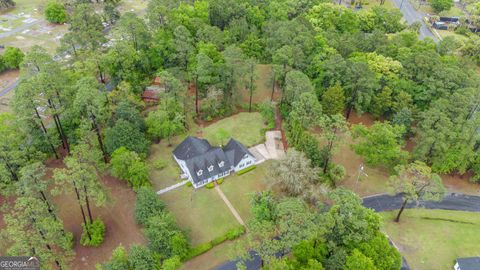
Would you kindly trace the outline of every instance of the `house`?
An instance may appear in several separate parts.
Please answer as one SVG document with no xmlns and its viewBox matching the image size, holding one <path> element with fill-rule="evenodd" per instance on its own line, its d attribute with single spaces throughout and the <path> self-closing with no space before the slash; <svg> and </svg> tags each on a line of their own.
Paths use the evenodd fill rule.
<svg viewBox="0 0 480 270">
<path fill-rule="evenodd" d="M 157 76 L 153 80 L 153 81 L 152 85 L 146 87 L 143 92 L 141 97 L 144 102 L 148 104 L 157 104 L 160 99 L 160 94 L 164 93 L 165 92 L 165 88 L 162 84 L 161 78 Z"/>
<path fill-rule="evenodd" d="M 454 267 L 454 270 L 480 270 L 480 257 L 469 257 L 465 258 L 458 258 Z"/>
<path fill-rule="evenodd" d="M 182 171 L 181 177 L 189 180 L 195 188 L 201 187 L 211 182 L 225 177 L 229 175 L 233 172 L 239 172 L 256 164 L 256 159 L 244 145 L 232 138 L 224 147 L 213 147 L 207 140 L 195 137 L 189 136 L 173 150 L 173 157 L 179 165 Z"/>
</svg>

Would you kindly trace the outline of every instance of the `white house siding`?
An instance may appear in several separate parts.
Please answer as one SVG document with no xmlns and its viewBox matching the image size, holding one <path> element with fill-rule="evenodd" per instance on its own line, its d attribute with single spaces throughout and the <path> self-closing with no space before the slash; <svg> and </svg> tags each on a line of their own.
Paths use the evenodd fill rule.
<svg viewBox="0 0 480 270">
<path fill-rule="evenodd" d="M 237 164 L 238 165 L 234 168 L 235 172 L 237 172 L 246 168 L 252 166 L 256 164 L 256 160 L 253 156 L 249 155 L 247 155 Z"/>
</svg>

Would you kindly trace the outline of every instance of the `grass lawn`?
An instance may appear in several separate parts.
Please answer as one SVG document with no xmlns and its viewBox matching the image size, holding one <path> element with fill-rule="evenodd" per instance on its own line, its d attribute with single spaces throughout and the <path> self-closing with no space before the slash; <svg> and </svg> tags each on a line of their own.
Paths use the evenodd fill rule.
<svg viewBox="0 0 480 270">
<path fill-rule="evenodd" d="M 232 175 L 226 178 L 220 186 L 221 189 L 232 204 L 239 213 L 243 220 L 247 220 L 252 217 L 250 206 L 250 200 L 251 196 L 254 192 L 266 190 L 268 186 L 267 176 L 266 175 L 271 161 L 267 161 L 257 165 L 257 168 L 251 171 L 241 175 Z"/>
<path fill-rule="evenodd" d="M 387 192 L 388 187 L 387 184 L 389 174 L 386 169 L 378 167 L 372 167 L 365 165 L 363 158 L 358 155 L 352 150 L 350 146 L 353 142 L 351 137 L 347 136 L 344 143 L 339 147 L 334 155 L 334 162 L 345 167 L 346 171 L 345 179 L 339 184 L 352 190 L 360 196 L 364 196 Z M 361 174 L 359 178 L 359 169 L 362 164 L 364 165 L 364 171 L 366 175 Z"/>
<path fill-rule="evenodd" d="M 372 8 L 376 6 L 381 6 L 387 8 L 396 8 L 395 4 L 390 0 L 386 0 L 383 5 L 380 4 L 380 0 L 370 0 L 368 1 L 364 1 L 363 5 L 363 9 L 365 9 L 367 10 Z"/>
<path fill-rule="evenodd" d="M 210 241 L 216 237 L 223 235 L 229 230 L 239 225 L 234 217 L 220 197 L 214 189 L 203 188 L 195 190 L 191 187 L 183 186 L 159 196 L 167 204 L 167 208 L 174 214 L 180 227 L 188 232 L 193 246 Z"/>
<path fill-rule="evenodd" d="M 213 269 L 223 263 L 231 259 L 231 254 L 235 252 L 235 249 L 231 241 L 226 241 L 222 243 L 212 248 L 212 249 L 205 253 L 191 259 L 184 263 L 180 269 L 183 270 L 188 270 L 192 269 L 201 270 L 206 270 Z"/>
<path fill-rule="evenodd" d="M 411 210 L 406 210 L 402 215 L 400 223 L 392 222 L 396 212 L 386 212 L 381 214 L 384 218 L 384 224 L 383 229 L 392 239 L 405 257 L 411 269 L 424 270 L 436 269 L 437 270 L 446 270 L 453 269 L 455 259 L 461 257 L 480 256 L 480 248 L 479 250 L 480 236 L 479 232 L 480 224 L 480 213 L 439 210 L 413 209 Z"/>
<path fill-rule="evenodd" d="M 260 64 L 256 66 L 256 71 L 257 77 L 255 83 L 255 89 L 252 98 L 252 103 L 261 103 L 265 101 L 270 101 L 271 97 L 272 86 L 270 82 L 271 71 L 272 71 L 271 65 Z M 248 91 L 242 91 L 242 101 L 247 104 L 249 103 L 249 95 Z"/>
<path fill-rule="evenodd" d="M 209 141 L 213 145 L 219 145 L 228 143 L 225 141 L 221 142 L 218 137 L 218 132 L 222 129 L 228 133 L 228 135 L 239 141 L 248 147 L 255 145 L 264 141 L 265 135 L 261 133 L 262 129 L 265 128 L 264 120 L 259 112 L 254 112 L 250 113 L 246 112 L 242 112 L 214 123 L 202 129 L 203 137 Z"/>
<path fill-rule="evenodd" d="M 182 136 L 177 136 L 171 139 L 172 144 L 169 148 L 167 140 L 163 140 L 158 144 L 152 144 L 149 157 L 147 161 L 150 166 L 150 179 L 156 191 L 175 184 L 180 182 L 180 169 L 178 165 L 174 159 L 173 160 L 172 152 L 176 146 L 184 139 L 186 135 Z M 159 160 L 161 160 L 166 163 L 166 166 L 161 170 L 154 168 L 154 164 Z"/>
</svg>

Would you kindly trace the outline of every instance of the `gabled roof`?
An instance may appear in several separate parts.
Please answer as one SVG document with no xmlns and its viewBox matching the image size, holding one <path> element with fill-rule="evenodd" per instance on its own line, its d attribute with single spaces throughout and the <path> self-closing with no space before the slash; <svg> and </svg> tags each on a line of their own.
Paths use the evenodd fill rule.
<svg viewBox="0 0 480 270">
<path fill-rule="evenodd" d="M 192 178 L 195 183 L 202 181 L 216 175 L 230 171 L 231 166 L 222 149 L 218 147 L 212 147 L 209 151 L 186 160 L 186 164 Z M 221 161 L 225 162 L 222 167 L 218 166 Z M 199 170 L 203 170 L 201 175 L 197 174 Z M 208 171 L 209 167 L 213 167 L 212 171 Z"/>
<path fill-rule="evenodd" d="M 456 260 L 461 270 L 480 270 L 480 257 L 469 257 L 465 258 L 459 258 Z"/>
<path fill-rule="evenodd" d="M 174 149 L 173 153 L 177 159 L 184 160 L 186 160 L 205 153 L 211 149 L 212 147 L 208 141 L 204 139 L 197 138 L 195 137 L 189 136 Z"/>
<path fill-rule="evenodd" d="M 226 146 L 224 148 L 225 153 L 228 159 L 233 166 L 236 166 L 242 159 L 246 154 L 253 156 L 250 152 L 244 145 L 232 138 L 233 139 L 230 139 Z"/>
</svg>

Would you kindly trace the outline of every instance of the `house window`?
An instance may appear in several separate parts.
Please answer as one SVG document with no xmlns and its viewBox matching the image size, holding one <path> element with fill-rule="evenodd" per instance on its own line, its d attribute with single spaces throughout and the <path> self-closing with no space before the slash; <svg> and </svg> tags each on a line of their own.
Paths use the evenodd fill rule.
<svg viewBox="0 0 480 270">
<path fill-rule="evenodd" d="M 220 161 L 222 162 L 218 163 L 218 165 L 220 168 L 224 166 L 224 161 Z"/>
<path fill-rule="evenodd" d="M 208 168 L 208 170 L 209 172 L 213 171 L 213 165 L 210 165 Z"/>
<path fill-rule="evenodd" d="M 199 170 L 198 172 L 197 170 L 197 176 L 201 176 L 203 174 L 203 170 Z"/>
</svg>

